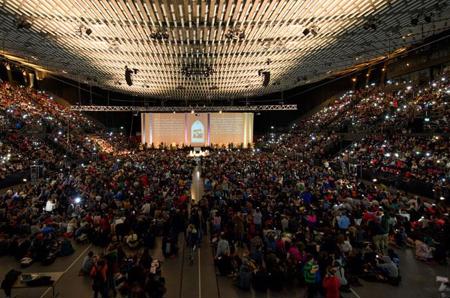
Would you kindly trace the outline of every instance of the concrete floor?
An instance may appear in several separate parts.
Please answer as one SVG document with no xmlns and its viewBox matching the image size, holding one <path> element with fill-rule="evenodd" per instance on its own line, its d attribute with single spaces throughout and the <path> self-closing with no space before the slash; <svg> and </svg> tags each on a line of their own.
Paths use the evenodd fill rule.
<svg viewBox="0 0 450 298">
<path fill-rule="evenodd" d="M 264 293 L 252 291 L 246 292 L 234 287 L 230 278 L 226 277 L 216 276 L 211 248 L 208 239 L 204 238 L 202 245 L 195 253 L 193 265 L 187 261 L 189 252 L 185 251 L 183 238 L 180 234 L 179 241 L 180 253 L 178 257 L 173 259 L 165 259 L 162 255 L 160 238 L 158 239 L 155 248 L 152 252 L 153 256 L 162 261 L 162 273 L 166 280 L 167 298 L 275 298 L 294 297 L 299 298 L 304 297 L 304 289 L 297 287 L 288 288 L 280 292 L 270 292 Z M 399 297 L 422 298 L 431 298 L 438 297 L 435 279 L 436 275 L 450 276 L 450 266 L 432 265 L 416 261 L 412 249 L 398 251 L 401 258 L 401 265 L 402 283 L 397 287 L 385 284 L 362 282 L 364 286 L 353 289 L 353 293 L 343 294 L 343 298 L 395 298 Z M 88 278 L 78 276 L 78 272 L 84 257 L 90 249 L 99 254 L 102 249 L 88 245 L 81 246 L 74 244 L 75 252 L 72 256 L 57 258 L 52 266 L 42 266 L 36 263 L 25 269 L 21 269 L 17 261 L 11 257 L 0 257 L 0 278 L 3 278 L 6 272 L 13 268 L 26 272 L 51 272 L 60 271 L 65 272 L 61 279 L 56 283 L 56 290 L 61 298 L 85 298 L 92 297 L 91 282 Z M 28 298 L 46 298 L 51 297 L 51 291 L 44 288 L 35 288 L 33 289 L 22 289 L 13 291 L 13 297 Z M 196 168 L 193 173 L 192 196 L 196 201 L 201 197 L 203 190 L 203 183 L 200 173 L 200 169 Z M 0 298 L 5 298 L 4 293 L 0 292 Z"/>
</svg>

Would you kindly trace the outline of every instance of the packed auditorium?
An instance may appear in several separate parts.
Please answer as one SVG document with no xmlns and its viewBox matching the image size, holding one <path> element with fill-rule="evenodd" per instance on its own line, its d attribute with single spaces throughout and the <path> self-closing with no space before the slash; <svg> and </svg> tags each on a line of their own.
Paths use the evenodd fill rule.
<svg viewBox="0 0 450 298">
<path fill-rule="evenodd" d="M 0 0 L 0 298 L 24 297 L 33 298 L 345 298 L 450 297 L 450 0 L 189 0 Z"/>
</svg>

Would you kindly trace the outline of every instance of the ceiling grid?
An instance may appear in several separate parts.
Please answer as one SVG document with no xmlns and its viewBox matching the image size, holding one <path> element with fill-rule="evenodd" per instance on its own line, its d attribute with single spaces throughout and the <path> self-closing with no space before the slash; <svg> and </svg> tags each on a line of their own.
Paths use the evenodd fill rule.
<svg viewBox="0 0 450 298">
<path fill-rule="evenodd" d="M 0 2 L 0 25 L 3 53 L 28 58 L 35 57 L 33 63 L 59 75 L 118 91 L 157 98 L 188 100 L 219 99 L 262 95 L 283 90 L 318 80 L 387 54 L 388 50 L 403 48 L 449 28 L 450 13 L 448 0 L 352 0 L 189 0 L 64 0 L 10 0 Z M 125 66 L 140 70 L 133 77 L 134 86 L 128 86 L 124 79 Z M 262 87 L 262 78 L 257 72 L 263 70 L 271 72 L 271 80 L 267 87 Z M 32 25 L 29 29 L 18 29 L 17 22 L 23 18 Z M 419 25 L 413 25 L 410 19 L 420 14 Z M 182 71 L 189 68 L 195 74 L 188 76 Z M 432 22 L 425 21 L 424 15 L 432 15 Z M 207 67 L 208 74 L 198 70 Z"/>
</svg>

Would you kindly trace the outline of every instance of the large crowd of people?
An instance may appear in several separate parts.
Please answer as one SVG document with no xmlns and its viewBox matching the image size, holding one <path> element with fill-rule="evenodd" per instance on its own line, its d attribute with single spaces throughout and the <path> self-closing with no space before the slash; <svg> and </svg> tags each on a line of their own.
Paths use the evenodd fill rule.
<svg viewBox="0 0 450 298">
<path fill-rule="evenodd" d="M 307 285 L 307 297 L 315 297 L 318 291 L 329 297 L 339 297 L 339 289 L 347 292 L 350 286 L 360 286 L 359 279 L 396 284 L 400 283 L 399 257 L 392 248 L 413 247 L 418 260 L 446 264 L 450 246 L 448 208 L 450 170 L 448 140 L 447 104 L 450 98 L 448 80 L 444 77 L 412 92 L 412 87 L 403 86 L 404 90 L 388 88 L 369 88 L 356 92 L 348 92 L 312 115 L 294 124 L 289 132 L 281 134 L 270 132 L 253 151 L 215 150 L 203 163 L 206 194 L 201 206 L 208 206 L 210 225 L 217 246 L 216 261 L 220 273 L 235 278 L 237 286 L 247 290 L 252 286 L 260 290 L 278 290 L 295 282 Z M 431 185 L 435 194 L 427 200 L 403 191 L 386 189 L 370 183 L 362 183 L 362 177 L 350 170 L 352 162 L 379 175 L 388 174 L 407 181 L 419 181 Z M 359 138 L 342 151 L 338 145 L 345 133 L 365 136 Z"/>
<path fill-rule="evenodd" d="M 72 254 L 71 241 L 88 242 L 105 248 L 100 256 L 86 255 L 80 274 L 92 277 L 95 296 L 108 297 L 110 291 L 126 297 L 163 297 L 165 290 L 160 264 L 148 251 L 155 246 L 155 237 L 162 237 L 162 254 L 168 258 L 177 256 L 180 235 L 185 234 L 187 246 L 194 247 L 208 234 L 214 250 L 218 273 L 234 279 L 238 287 L 247 290 L 252 286 L 257 290 L 279 290 L 288 285 L 299 284 L 306 287 L 308 298 L 322 293 L 328 297 L 339 297 L 339 291 L 348 291 L 350 286 L 360 286 L 360 279 L 397 285 L 401 279 L 398 256 L 392 248 L 412 247 L 420 261 L 445 263 L 450 249 L 450 225 L 447 206 L 449 193 L 450 161 L 448 142 L 449 84 L 444 77 L 425 86 L 373 87 L 348 92 L 331 101 L 318 111 L 294 123 L 288 132 L 281 134 L 270 132 L 251 149 L 212 148 L 209 156 L 200 159 L 199 163 L 204 181 L 204 196 L 190 207 L 191 176 L 196 162 L 188 157 L 189 149 L 149 149 L 130 144 L 121 132 L 112 132 L 96 122 L 59 104 L 48 94 L 5 83 L 0 86 L 0 180 L 36 165 L 42 165 L 47 171 L 43 178 L 0 194 L 0 255 L 13 255 L 24 267 L 36 262 L 51 264 L 57 256 Z M 350 168 L 355 164 L 372 172 L 373 177 L 389 175 L 406 182 L 417 181 L 430 185 L 435 193 L 428 200 L 400 190 L 392 190 L 365 181 Z M 349 134 L 363 135 L 342 149 L 343 139 Z"/>
</svg>

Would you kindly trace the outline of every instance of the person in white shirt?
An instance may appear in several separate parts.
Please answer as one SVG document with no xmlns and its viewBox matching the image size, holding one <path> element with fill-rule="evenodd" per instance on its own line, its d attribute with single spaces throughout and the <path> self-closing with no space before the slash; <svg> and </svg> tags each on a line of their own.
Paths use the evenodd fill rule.
<svg viewBox="0 0 450 298">
<path fill-rule="evenodd" d="M 217 245 L 217 248 L 215 257 L 216 259 L 223 256 L 228 256 L 230 253 L 230 248 L 228 240 L 225 239 L 223 235 L 221 235 Z"/>
<path fill-rule="evenodd" d="M 47 212 L 52 212 L 54 210 L 56 203 L 53 199 L 49 199 L 49 201 L 48 199 L 46 203 L 45 210 Z"/>
<path fill-rule="evenodd" d="M 145 215 L 149 215 L 151 210 L 151 206 L 149 202 L 145 202 L 147 203 L 144 203 L 141 209 L 141 212 Z"/>
</svg>

